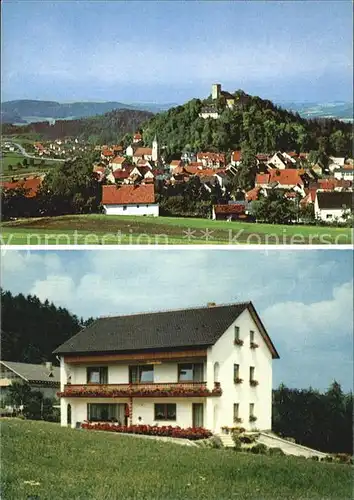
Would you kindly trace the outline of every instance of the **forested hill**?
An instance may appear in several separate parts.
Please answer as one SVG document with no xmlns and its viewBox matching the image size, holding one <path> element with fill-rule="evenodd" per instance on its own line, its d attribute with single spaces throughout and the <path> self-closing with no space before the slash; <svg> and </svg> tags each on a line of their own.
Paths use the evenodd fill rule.
<svg viewBox="0 0 354 500">
<path fill-rule="evenodd" d="M 157 114 L 144 125 L 143 132 L 144 142 L 151 143 L 155 133 L 159 139 L 160 144 L 165 145 L 168 154 L 173 155 L 186 149 L 198 151 L 205 150 L 227 151 L 241 148 L 243 141 L 257 152 L 269 153 L 279 150 L 311 151 L 321 149 L 330 154 L 345 155 L 351 155 L 352 135 L 352 125 L 338 120 L 330 119 L 317 119 L 309 120 L 301 118 L 299 114 L 291 112 L 274 105 L 271 101 L 248 95 L 242 91 L 238 91 L 233 94 L 236 100 L 233 110 L 228 109 L 222 98 L 217 101 L 212 101 L 210 97 L 205 100 L 194 99 L 181 106 L 173 108 L 164 113 Z M 219 119 L 209 118 L 205 119 L 199 116 L 202 110 L 213 107 L 219 112 Z"/>
<path fill-rule="evenodd" d="M 2 133 L 7 135 L 16 134 L 35 134 L 44 139 L 52 139 L 68 137 L 76 137 L 88 140 L 93 143 L 104 144 L 104 143 L 117 142 L 126 134 L 132 134 L 141 127 L 144 122 L 152 117 L 153 113 L 145 111 L 123 109 L 111 111 L 103 115 L 75 120 L 62 120 L 56 121 L 53 125 L 46 122 L 39 122 L 21 126 L 17 126 L 6 124 L 2 124 Z"/>
<path fill-rule="evenodd" d="M 92 320 L 84 322 L 64 308 L 58 307 L 48 301 L 42 302 L 35 296 L 25 296 L 21 294 L 14 296 L 10 292 L 1 290 L 1 343 L 2 351 L 1 356 L 3 360 L 33 363 L 40 363 L 44 361 L 52 361 L 58 363 L 52 353 L 58 346 L 78 332 Z"/>
</svg>

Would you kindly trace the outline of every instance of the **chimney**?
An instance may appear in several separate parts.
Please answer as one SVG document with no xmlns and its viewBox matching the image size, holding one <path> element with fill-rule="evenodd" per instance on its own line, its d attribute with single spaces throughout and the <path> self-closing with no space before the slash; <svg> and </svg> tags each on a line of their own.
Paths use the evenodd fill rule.
<svg viewBox="0 0 354 500">
<path fill-rule="evenodd" d="M 208 302 L 207 305 L 208 308 L 215 307 L 216 305 L 216 303 L 214 302 Z"/>
</svg>

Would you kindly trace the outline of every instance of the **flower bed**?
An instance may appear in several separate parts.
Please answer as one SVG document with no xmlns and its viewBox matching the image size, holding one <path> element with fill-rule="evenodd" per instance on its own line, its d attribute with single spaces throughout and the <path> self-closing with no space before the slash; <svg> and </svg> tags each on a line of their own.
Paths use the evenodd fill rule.
<svg viewBox="0 0 354 500">
<path fill-rule="evenodd" d="M 217 386 L 212 390 L 210 390 L 205 387 L 195 387 L 185 388 L 181 387 L 161 388 L 149 388 L 135 387 L 132 385 L 127 387 L 117 388 L 104 387 L 97 389 L 91 389 L 88 387 L 73 388 L 69 387 L 62 392 L 57 393 L 58 397 L 122 397 L 122 398 L 131 396 L 136 397 L 152 397 L 156 396 L 161 397 L 190 397 L 197 396 L 201 397 L 216 396 L 220 396 L 222 392 L 221 388 Z"/>
<path fill-rule="evenodd" d="M 107 423 L 99 423 L 85 422 L 81 424 L 81 428 L 89 430 L 98 430 L 121 433 L 125 433 L 165 437 L 182 438 L 192 440 L 206 439 L 212 436 L 211 432 L 203 428 L 189 428 L 183 429 L 179 427 L 167 426 L 160 426 L 138 425 L 127 426 Z"/>
</svg>

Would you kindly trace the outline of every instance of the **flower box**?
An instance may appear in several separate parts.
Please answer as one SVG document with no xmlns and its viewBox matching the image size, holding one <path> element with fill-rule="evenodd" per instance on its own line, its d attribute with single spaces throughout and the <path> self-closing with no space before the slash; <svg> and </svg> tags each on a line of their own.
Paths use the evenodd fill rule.
<svg viewBox="0 0 354 500">
<path fill-rule="evenodd" d="M 250 385 L 253 387 L 255 387 L 260 383 L 256 380 L 250 380 Z"/>
<path fill-rule="evenodd" d="M 234 341 L 234 345 L 242 346 L 244 344 L 243 340 L 239 339 L 235 339 Z"/>
<path fill-rule="evenodd" d="M 239 378 L 235 378 L 234 381 L 235 384 L 241 384 L 243 381 L 243 379 Z"/>
<path fill-rule="evenodd" d="M 234 420 L 235 423 L 242 423 L 242 418 L 238 417 L 237 416 Z"/>
<path fill-rule="evenodd" d="M 126 426 L 117 424 L 105 423 L 107 422 L 95 423 L 87 421 L 81 424 L 81 428 L 88 430 L 99 430 L 111 432 L 136 434 L 180 438 L 192 440 L 207 439 L 213 435 L 210 431 L 203 428 L 188 428 L 184 429 L 177 426 L 176 427 L 170 426 L 161 426 L 139 425 Z"/>
<path fill-rule="evenodd" d="M 251 422 L 255 422 L 257 419 L 257 417 L 253 415 L 252 414 L 249 418 L 250 423 Z"/>
<path fill-rule="evenodd" d="M 83 386 L 79 387 L 66 387 L 63 392 L 57 392 L 58 397 L 110 397 L 108 398 L 117 397 L 190 397 L 197 396 L 202 397 L 219 396 L 223 393 L 220 385 L 216 385 L 211 391 L 205 387 L 177 387 L 173 386 L 169 387 L 134 387 L 133 385 L 129 385 L 121 387 L 110 387 L 106 385 L 101 388 L 93 388 Z"/>
<path fill-rule="evenodd" d="M 259 347 L 259 345 L 257 343 L 253 342 L 250 343 L 250 348 L 253 349 L 255 349 Z"/>
</svg>

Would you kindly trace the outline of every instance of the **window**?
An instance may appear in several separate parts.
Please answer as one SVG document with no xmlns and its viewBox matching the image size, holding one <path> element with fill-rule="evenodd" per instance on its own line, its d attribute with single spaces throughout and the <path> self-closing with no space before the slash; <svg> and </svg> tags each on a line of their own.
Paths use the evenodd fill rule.
<svg viewBox="0 0 354 500">
<path fill-rule="evenodd" d="M 102 384 L 107 384 L 108 382 L 108 367 L 87 367 L 87 383 Z"/>
<path fill-rule="evenodd" d="M 176 420 L 176 404 L 155 404 L 155 420 Z"/>
<path fill-rule="evenodd" d="M 234 340 L 240 340 L 240 328 L 237 326 L 235 326 L 234 329 Z"/>
<path fill-rule="evenodd" d="M 124 422 L 124 404 L 87 404 L 87 419 L 90 421 L 99 421 L 120 422 L 122 425 Z"/>
<path fill-rule="evenodd" d="M 127 206 L 123 206 L 123 211 L 126 211 L 127 210 Z"/>
<path fill-rule="evenodd" d="M 254 331 L 250 331 L 250 342 L 251 344 L 254 343 L 255 332 Z"/>
<path fill-rule="evenodd" d="M 250 403 L 249 408 L 249 416 L 252 417 L 254 416 L 254 405 L 255 407 L 254 403 Z"/>
<path fill-rule="evenodd" d="M 256 367 L 250 367 L 250 381 L 254 380 L 255 368 Z"/>
<path fill-rule="evenodd" d="M 327 219 L 331 219 L 332 218 L 332 214 L 327 214 L 326 217 Z"/>
<path fill-rule="evenodd" d="M 178 365 L 178 382 L 203 382 L 203 363 L 196 363 L 194 364 L 182 364 Z"/>
<path fill-rule="evenodd" d="M 130 366 L 129 369 L 129 383 L 153 383 L 154 381 L 154 369 L 153 365 L 138 365 L 134 366 Z"/>
<path fill-rule="evenodd" d="M 234 381 L 238 380 L 239 378 L 239 364 L 234 364 Z"/>
<path fill-rule="evenodd" d="M 234 403 L 233 408 L 233 421 L 236 422 L 238 421 L 239 417 L 239 403 Z"/>
</svg>

